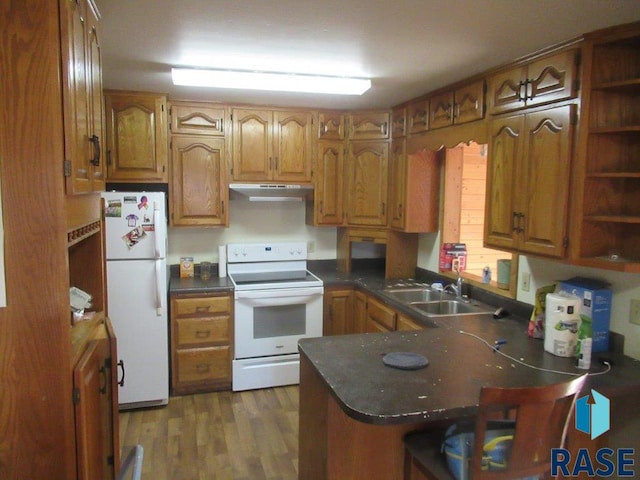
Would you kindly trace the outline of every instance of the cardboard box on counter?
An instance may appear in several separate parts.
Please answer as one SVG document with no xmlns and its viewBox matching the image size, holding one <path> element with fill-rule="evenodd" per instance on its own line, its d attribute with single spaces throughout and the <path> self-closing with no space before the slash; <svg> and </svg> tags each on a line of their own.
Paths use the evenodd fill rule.
<svg viewBox="0 0 640 480">
<path fill-rule="evenodd" d="M 454 260 L 458 260 L 460 272 L 466 270 L 466 259 L 467 255 L 466 244 L 462 243 L 444 243 L 441 248 L 440 257 L 439 268 L 441 272 L 449 271 L 453 271 Z"/>
<path fill-rule="evenodd" d="M 609 351 L 609 337 L 612 295 L 609 284 L 603 281 L 580 277 L 574 277 L 560 283 L 559 290 L 567 292 L 577 296 L 581 299 L 581 309 L 580 313 L 590 318 L 592 323 L 593 338 L 592 349 L 593 353 Z"/>
</svg>

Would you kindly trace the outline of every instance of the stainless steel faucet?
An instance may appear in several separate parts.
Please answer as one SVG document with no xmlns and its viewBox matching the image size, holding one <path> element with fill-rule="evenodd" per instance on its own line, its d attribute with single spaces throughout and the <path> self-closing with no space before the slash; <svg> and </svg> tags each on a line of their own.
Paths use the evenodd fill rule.
<svg viewBox="0 0 640 480">
<path fill-rule="evenodd" d="M 459 262 L 453 262 L 453 269 L 457 274 L 457 279 L 455 284 L 448 284 L 444 290 L 451 289 L 455 294 L 457 298 L 462 298 L 462 285 L 464 280 L 462 278 L 459 266 Z"/>
</svg>

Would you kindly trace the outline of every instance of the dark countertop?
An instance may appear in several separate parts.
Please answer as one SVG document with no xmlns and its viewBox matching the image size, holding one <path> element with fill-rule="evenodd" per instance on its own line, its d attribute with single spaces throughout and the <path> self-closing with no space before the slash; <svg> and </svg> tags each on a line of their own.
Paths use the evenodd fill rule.
<svg viewBox="0 0 640 480">
<path fill-rule="evenodd" d="M 575 359 L 557 357 L 544 351 L 542 341 L 529 338 L 526 334 L 526 323 L 520 319 L 508 318 L 497 320 L 491 318 L 466 317 L 441 323 L 437 328 L 428 328 L 422 331 L 348 335 L 306 339 L 299 341 L 299 350 L 313 365 L 344 412 L 354 419 L 367 423 L 385 425 L 439 420 L 472 415 L 476 410 L 480 386 L 536 386 L 564 381 L 570 377 L 562 374 L 542 371 L 526 367 L 495 352 L 472 334 L 482 338 L 491 344 L 499 338 L 508 342 L 500 348 L 502 352 L 535 367 L 579 374 L 586 373 L 574 367 Z M 640 362 L 624 356 L 609 354 L 615 363 L 609 373 L 590 377 L 588 385 L 604 394 L 640 386 Z M 407 371 L 385 366 L 382 361 L 383 354 L 397 351 L 419 353 L 427 357 L 429 365 L 421 370 Z M 602 354 L 595 354 L 591 374 L 606 370 L 597 360 Z"/>
</svg>

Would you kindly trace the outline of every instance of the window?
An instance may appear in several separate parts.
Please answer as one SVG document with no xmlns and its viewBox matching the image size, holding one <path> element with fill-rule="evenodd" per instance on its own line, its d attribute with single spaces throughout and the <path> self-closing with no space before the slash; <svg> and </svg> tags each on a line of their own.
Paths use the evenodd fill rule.
<svg viewBox="0 0 640 480">
<path fill-rule="evenodd" d="M 467 250 L 466 267 L 462 275 L 466 280 L 507 296 L 516 297 L 517 255 L 483 247 L 485 194 L 487 167 L 487 146 L 472 142 L 446 149 L 444 167 L 444 203 L 441 242 L 446 243 L 465 243 Z M 491 281 L 489 285 L 483 283 L 483 270 L 488 266 L 491 272 Z M 500 286 L 498 280 L 498 271 L 500 270 Z"/>
</svg>

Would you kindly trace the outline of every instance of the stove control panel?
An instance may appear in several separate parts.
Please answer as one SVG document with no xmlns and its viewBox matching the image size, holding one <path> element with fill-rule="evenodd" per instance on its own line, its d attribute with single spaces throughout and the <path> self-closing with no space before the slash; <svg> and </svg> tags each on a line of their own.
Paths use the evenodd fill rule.
<svg viewBox="0 0 640 480">
<path fill-rule="evenodd" d="M 227 244 L 227 263 L 259 262 L 278 261 L 303 260 L 307 259 L 307 242 L 278 242 L 274 243 Z"/>
</svg>

